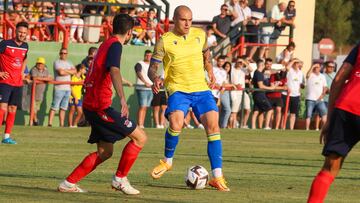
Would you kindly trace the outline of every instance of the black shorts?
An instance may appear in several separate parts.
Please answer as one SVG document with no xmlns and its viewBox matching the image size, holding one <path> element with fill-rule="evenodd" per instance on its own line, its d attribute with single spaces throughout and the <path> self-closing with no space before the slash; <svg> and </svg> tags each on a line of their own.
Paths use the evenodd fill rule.
<svg viewBox="0 0 360 203">
<path fill-rule="evenodd" d="M 151 104 L 151 106 L 154 106 L 152 107 L 156 106 L 167 105 L 167 100 L 165 91 L 161 91 L 157 94 L 154 94 L 153 97 Z"/>
<path fill-rule="evenodd" d="M 269 101 L 272 107 L 283 107 L 283 102 L 281 97 L 279 98 L 268 98 Z"/>
<path fill-rule="evenodd" d="M 327 156 L 333 153 L 337 154 L 345 158 L 347 155 L 358 141 L 360 140 L 360 116 L 351 113 L 337 108 L 335 108 L 331 116 L 330 121 L 329 129 L 326 142 L 322 152 L 323 156 Z"/>
<path fill-rule="evenodd" d="M 22 98 L 22 87 L 17 86 L 13 86 L 6 84 L 0 83 L 0 103 L 6 103 L 9 105 L 13 105 L 19 107 L 21 106 Z"/>
<path fill-rule="evenodd" d="M 269 101 L 265 95 L 263 96 L 257 95 L 253 95 L 254 102 L 254 106 L 253 111 L 266 112 L 272 109 L 272 107 Z"/>
<path fill-rule="evenodd" d="M 125 117 L 122 117 L 120 113 L 110 107 L 104 110 L 96 112 L 94 111 L 89 111 L 84 108 L 84 113 L 86 120 L 90 123 L 91 129 L 91 133 L 87 142 L 92 144 L 101 141 L 112 143 L 114 143 L 119 140 L 123 139 L 127 136 L 131 134 L 136 128 L 136 123 Z"/>
<path fill-rule="evenodd" d="M 289 110 L 291 114 L 296 114 L 294 115 L 298 116 L 300 105 L 300 96 L 295 97 L 291 97 L 290 95 L 289 104 Z M 283 105 L 285 107 L 286 105 L 286 101 L 287 95 L 282 95 Z M 283 108 L 283 110 L 284 112 L 285 108 Z"/>
<path fill-rule="evenodd" d="M 246 36 L 246 42 L 253 43 L 258 43 L 258 36 L 256 35 L 249 35 L 251 36 Z"/>
</svg>

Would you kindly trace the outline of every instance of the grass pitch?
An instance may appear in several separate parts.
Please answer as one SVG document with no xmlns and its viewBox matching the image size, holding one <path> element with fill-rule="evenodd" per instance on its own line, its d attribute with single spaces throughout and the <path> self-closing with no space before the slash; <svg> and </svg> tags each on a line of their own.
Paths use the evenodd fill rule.
<svg viewBox="0 0 360 203">
<path fill-rule="evenodd" d="M 164 140 L 163 136 L 164 130 L 158 130 L 152 129 L 146 130 L 149 140 L 139 157 L 128 177 L 132 184 L 142 192 L 137 196 L 128 196 L 110 189 L 110 185 L 112 176 L 116 170 L 122 149 L 128 140 L 119 141 L 115 146 L 114 156 L 100 166 L 91 174 L 80 182 L 80 186 L 90 192 L 85 194 L 67 194 L 55 192 L 58 185 L 88 153 L 95 151 L 95 146 L 86 143 L 90 129 L 86 128 L 73 129 L 34 127 L 15 127 L 14 136 L 18 142 L 17 146 L 0 145 L 0 202 L 158 202 L 162 203 L 173 202 L 287 202 L 305 202 L 312 180 L 322 165 L 323 158 L 320 154 L 322 147 L 318 142 L 318 132 L 292 131 L 234 130 L 223 130 L 222 135 L 224 154 L 224 173 L 231 189 L 229 193 L 220 192 L 208 187 L 203 190 L 190 190 L 185 186 L 184 179 L 186 168 L 195 164 L 204 165 L 210 172 L 210 165 L 207 158 L 205 133 L 201 130 L 184 130 L 180 136 L 180 140 L 175 156 L 173 170 L 167 173 L 160 180 L 154 180 L 150 177 L 149 173 L 163 155 Z M 359 202 L 360 196 L 359 189 L 360 163 L 357 159 L 360 152 L 356 147 L 347 160 L 341 173 L 332 186 L 327 197 L 327 202 Z"/>
</svg>

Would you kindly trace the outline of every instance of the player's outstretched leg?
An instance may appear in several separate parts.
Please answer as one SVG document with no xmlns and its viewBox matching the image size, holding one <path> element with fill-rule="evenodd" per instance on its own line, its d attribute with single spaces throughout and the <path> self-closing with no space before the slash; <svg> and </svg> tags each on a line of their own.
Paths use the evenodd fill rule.
<svg viewBox="0 0 360 203">
<path fill-rule="evenodd" d="M 160 164 L 153 169 L 151 175 L 154 179 L 158 179 L 159 178 L 167 171 L 171 169 L 172 165 L 172 161 L 175 151 L 176 147 L 178 143 L 180 131 L 177 131 L 173 130 L 169 127 L 168 127 L 165 134 L 165 148 L 164 153 L 165 157 L 164 160 L 160 160 Z"/>
<path fill-rule="evenodd" d="M 313 180 L 311 188 L 308 199 L 308 203 L 320 203 L 324 202 L 325 198 L 330 187 L 335 178 L 340 170 L 341 166 L 343 162 L 344 158 L 336 154 L 331 154 L 326 157 L 324 165 L 322 169 Z"/>
<path fill-rule="evenodd" d="M 222 145 L 219 126 L 218 125 L 218 112 L 214 111 L 212 111 L 205 113 L 201 118 L 201 120 L 204 125 L 207 134 L 208 142 L 207 150 L 209 159 L 210 160 L 213 178 L 209 181 L 209 185 L 215 188 L 220 191 L 230 191 L 230 190 L 227 186 L 222 171 Z"/>
<path fill-rule="evenodd" d="M 141 192 L 132 187 L 128 179 L 127 180 L 127 175 L 129 172 L 134 163 L 143 147 L 144 146 L 147 139 L 146 135 L 144 131 L 138 128 L 136 128 L 128 137 L 132 138 L 131 139 L 128 143 L 123 150 L 121 158 L 118 167 L 117 171 L 113 178 L 112 183 L 112 188 L 121 191 L 125 194 L 131 195 L 135 195 L 140 193 Z"/>
<path fill-rule="evenodd" d="M 83 159 L 83 160 L 73 171 L 58 187 L 58 191 L 63 192 L 87 192 L 76 185 L 79 181 L 93 171 L 100 164 L 104 161 L 111 157 L 113 152 L 113 145 L 114 144 L 101 141 L 97 143 L 98 149 L 98 151 L 90 154 Z"/>
</svg>

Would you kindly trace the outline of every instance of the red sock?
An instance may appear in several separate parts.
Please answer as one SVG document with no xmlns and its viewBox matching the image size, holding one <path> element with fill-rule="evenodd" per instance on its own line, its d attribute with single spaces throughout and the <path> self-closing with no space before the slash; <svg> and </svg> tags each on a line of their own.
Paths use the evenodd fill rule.
<svg viewBox="0 0 360 203">
<path fill-rule="evenodd" d="M 6 121 L 5 133 L 10 134 L 11 134 L 12 129 L 14 125 L 15 120 L 16 112 L 8 112 L 7 116 Z"/>
<path fill-rule="evenodd" d="M 334 180 L 335 177 L 330 174 L 330 172 L 322 170 L 322 171 L 319 172 L 313 181 L 311 188 L 310 195 L 309 193 L 308 203 L 323 203 L 326 195 L 331 184 Z"/>
<path fill-rule="evenodd" d="M 0 128 L 2 125 L 3 121 L 5 113 L 6 112 L 2 109 L 0 109 Z"/>
<path fill-rule="evenodd" d="M 97 152 L 93 152 L 84 158 L 84 159 L 73 171 L 66 179 L 69 182 L 74 184 L 81 180 L 84 177 L 93 171 L 102 161 L 98 155 L 98 153 Z"/>
<path fill-rule="evenodd" d="M 137 158 L 138 155 L 142 148 L 135 145 L 133 141 L 129 141 L 128 143 L 123 150 L 120 162 L 119 163 L 118 168 L 116 174 L 117 177 L 121 178 L 126 176 Z"/>
</svg>

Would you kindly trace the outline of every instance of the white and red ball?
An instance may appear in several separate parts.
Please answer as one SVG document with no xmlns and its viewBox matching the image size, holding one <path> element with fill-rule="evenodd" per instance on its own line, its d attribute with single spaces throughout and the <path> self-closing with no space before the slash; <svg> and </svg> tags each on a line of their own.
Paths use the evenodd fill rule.
<svg viewBox="0 0 360 203">
<path fill-rule="evenodd" d="M 202 166 L 198 165 L 196 165 L 189 168 L 188 169 L 185 177 L 185 181 L 187 186 L 192 189 L 204 189 L 206 186 L 208 182 L 209 178 L 209 174 L 207 170 Z"/>
</svg>

